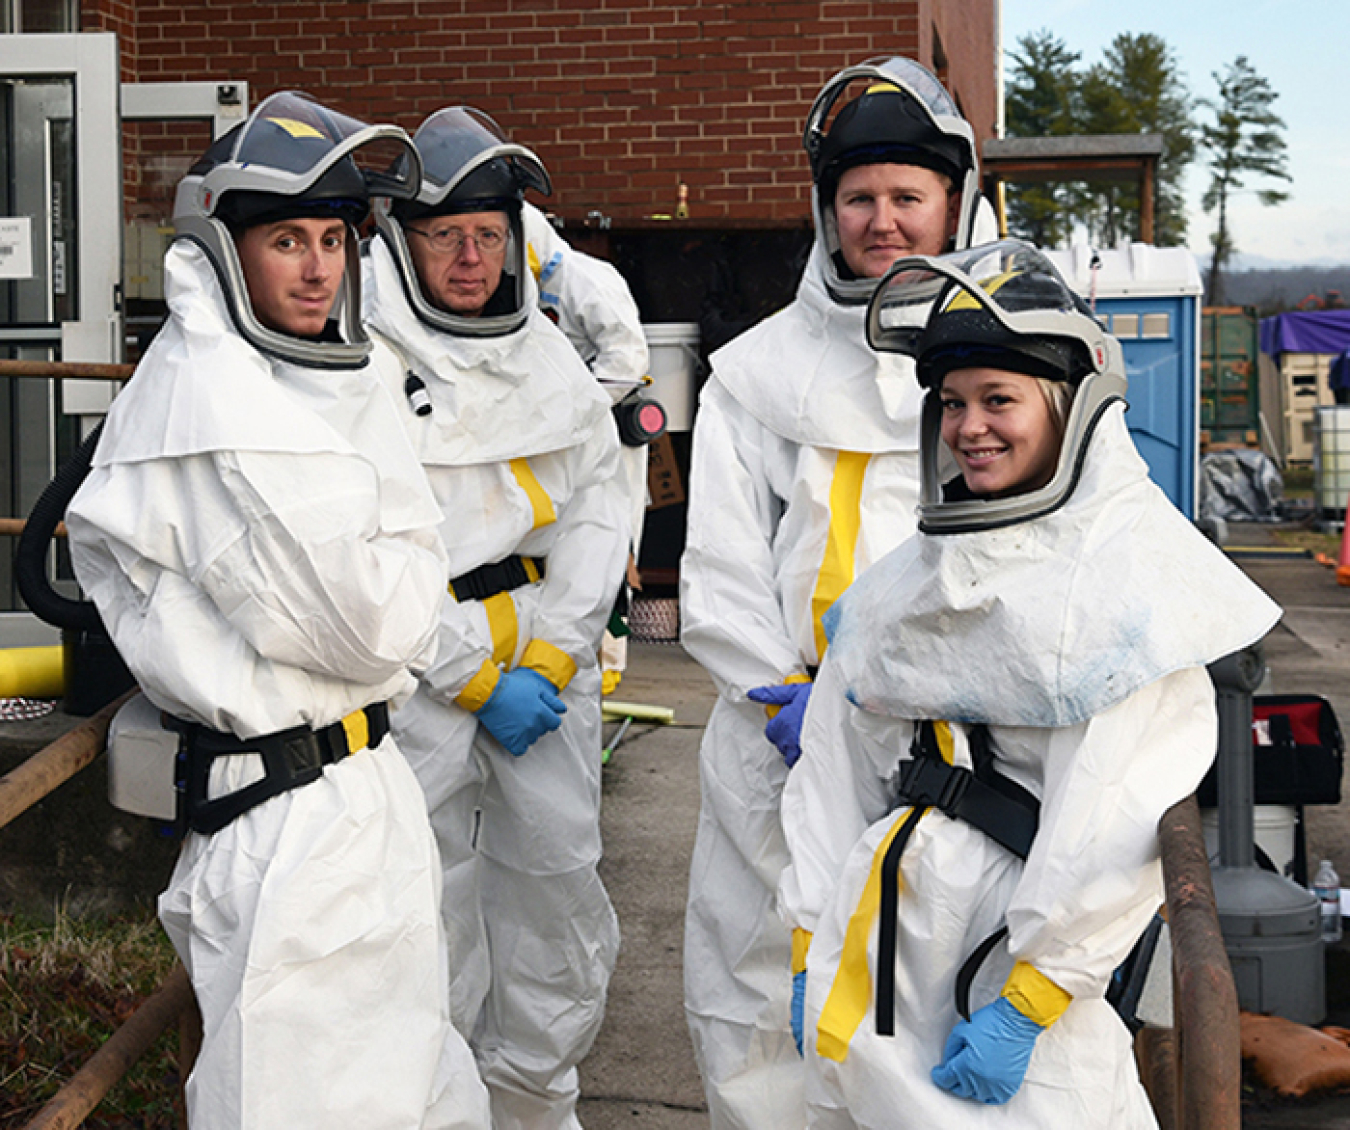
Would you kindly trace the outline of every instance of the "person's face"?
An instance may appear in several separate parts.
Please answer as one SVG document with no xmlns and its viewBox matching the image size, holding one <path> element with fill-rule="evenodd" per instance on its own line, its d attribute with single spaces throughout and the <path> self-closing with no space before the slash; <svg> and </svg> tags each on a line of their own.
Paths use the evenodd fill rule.
<svg viewBox="0 0 1350 1130">
<path fill-rule="evenodd" d="M 322 332 L 334 304 L 346 265 L 347 226 L 341 219 L 304 217 L 247 227 L 236 239 L 236 246 L 252 308 L 259 322 L 271 329 L 298 337 L 314 337 Z"/>
<path fill-rule="evenodd" d="M 835 198 L 835 212 L 841 252 L 848 266 L 858 277 L 880 278 L 895 260 L 906 255 L 942 255 L 957 228 L 960 196 L 949 191 L 947 178 L 925 167 L 891 164 L 869 164 L 847 169 L 840 179 Z"/>
<path fill-rule="evenodd" d="M 1054 475 L 1062 438 L 1044 394 L 1034 377 L 992 368 L 968 368 L 950 371 L 941 385 L 941 437 L 952 452 L 969 489 L 980 496 L 1002 496 L 1026 493 L 1046 485 Z"/>
<path fill-rule="evenodd" d="M 408 245 L 424 295 L 432 304 L 449 313 L 470 317 L 478 317 L 499 286 L 506 258 L 510 219 L 504 211 L 489 211 L 424 218 L 405 225 Z"/>
</svg>

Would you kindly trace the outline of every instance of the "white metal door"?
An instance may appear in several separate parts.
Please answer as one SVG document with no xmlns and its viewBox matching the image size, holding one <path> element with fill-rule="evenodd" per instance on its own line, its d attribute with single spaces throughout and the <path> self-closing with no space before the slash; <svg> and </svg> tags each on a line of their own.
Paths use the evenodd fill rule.
<svg viewBox="0 0 1350 1130">
<path fill-rule="evenodd" d="M 117 38 L 111 33 L 0 35 L 0 357 L 46 360 L 111 362 L 123 357 L 121 277 L 122 185 Z M 88 411 L 74 406 L 92 388 L 105 403 L 112 391 L 106 383 L 0 378 L 0 516 L 25 516 L 60 464 L 79 440 L 80 420 L 66 413 Z M 0 553 L 0 610 L 17 607 L 10 572 L 10 552 Z"/>
</svg>

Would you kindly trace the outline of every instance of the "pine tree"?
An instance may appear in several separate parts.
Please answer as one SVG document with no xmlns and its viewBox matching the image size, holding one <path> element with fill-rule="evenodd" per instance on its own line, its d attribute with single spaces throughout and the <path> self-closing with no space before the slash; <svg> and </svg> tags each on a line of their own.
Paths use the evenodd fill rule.
<svg viewBox="0 0 1350 1130">
<path fill-rule="evenodd" d="M 1195 129 L 1189 93 L 1170 46 L 1152 33 L 1116 35 L 1100 62 L 1080 73 L 1074 67 L 1080 57 L 1046 29 L 1020 38 L 1013 58 L 1005 114 L 1009 136 L 1029 137 L 1080 134 L 1160 133 L 1165 147 L 1155 176 L 1154 241 L 1161 245 L 1183 244 L 1186 232 L 1182 177 L 1195 152 Z M 1085 226 L 1094 242 L 1110 246 L 1125 238 L 1138 238 L 1140 204 L 1136 184 L 1111 181 L 1009 187 L 1009 228 L 1043 246 L 1066 243 L 1076 223 Z"/>
<path fill-rule="evenodd" d="M 1077 133 L 1078 78 L 1074 68 L 1080 57 L 1046 29 L 1019 38 L 1018 50 L 1010 53 L 1013 64 L 1006 100 L 1005 115 L 1009 137 L 1030 137 L 1065 135 Z M 1010 230 L 1040 246 L 1047 247 L 1068 242 L 1077 210 L 1072 194 L 1064 184 L 1008 185 L 1007 204 Z"/>
<path fill-rule="evenodd" d="M 1195 129 L 1190 96 L 1173 52 L 1162 38 L 1152 33 L 1118 34 L 1104 54 L 1103 69 L 1117 93 L 1122 107 L 1122 128 L 1088 132 L 1133 132 L 1162 134 L 1164 149 L 1155 176 L 1154 209 L 1154 242 L 1160 246 L 1184 245 L 1187 225 L 1182 184 L 1186 167 L 1195 156 Z M 1136 218 L 1133 234 L 1137 235 L 1138 197 L 1133 184 L 1125 192 Z"/>
<path fill-rule="evenodd" d="M 1286 160 L 1286 145 L 1282 133 L 1285 123 L 1270 107 L 1277 96 L 1266 79 L 1256 72 L 1245 56 L 1239 56 L 1223 72 L 1212 75 L 1220 88 L 1218 100 L 1202 99 L 1200 103 L 1212 113 L 1214 119 L 1201 125 L 1200 144 L 1209 151 L 1210 183 L 1201 201 L 1205 212 L 1218 211 L 1218 226 L 1210 238 L 1213 249 L 1209 279 L 1209 303 L 1218 305 L 1223 303 L 1223 274 L 1236 248 L 1228 220 L 1228 202 L 1231 195 L 1243 189 L 1249 176 L 1290 181 Z M 1289 198 L 1284 190 L 1266 187 L 1256 192 L 1261 204 L 1271 207 Z"/>
</svg>

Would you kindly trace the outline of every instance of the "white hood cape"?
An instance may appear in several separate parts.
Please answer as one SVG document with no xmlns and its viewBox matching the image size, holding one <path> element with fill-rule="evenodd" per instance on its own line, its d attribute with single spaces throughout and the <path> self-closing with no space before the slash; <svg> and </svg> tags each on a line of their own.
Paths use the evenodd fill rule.
<svg viewBox="0 0 1350 1130">
<path fill-rule="evenodd" d="M 820 241 L 815 242 L 794 302 L 717 350 L 710 359 L 713 374 L 748 413 L 776 435 L 802 445 L 872 454 L 918 450 L 922 392 L 915 378 L 912 361 L 897 354 L 876 352 L 866 342 L 865 328 L 866 305 L 846 306 L 834 301 L 825 289 Z"/>
<path fill-rule="evenodd" d="M 516 332 L 493 337 L 457 336 L 431 328 L 419 319 L 407 300 L 395 261 L 382 237 L 374 237 L 363 250 L 363 314 L 366 325 L 392 345 L 407 367 L 423 379 L 433 404 L 432 426 L 410 434 L 425 465 L 460 466 L 496 463 L 564 450 L 585 442 L 611 404 L 566 337 L 538 309 L 534 278 L 528 270 L 523 281 L 529 318 Z"/>
<path fill-rule="evenodd" d="M 1278 620 L 1281 610 L 1178 511 L 1152 481 L 1127 432 L 1122 405 L 1105 413 L 1091 440 L 1081 480 L 1065 505 L 1045 517 L 996 530 L 935 536 L 918 533 L 864 574 L 826 616 L 832 654 L 841 671 L 851 700 L 866 711 L 893 717 L 1055 728 L 1082 723 L 1168 673 L 1210 663 L 1260 640 Z"/>
<path fill-rule="evenodd" d="M 96 449 L 92 466 L 99 467 L 231 450 L 297 454 L 338 453 L 369 461 L 380 497 L 382 527 L 391 533 L 435 524 L 438 516 L 418 465 L 410 456 L 395 405 L 373 371 L 373 363 L 352 370 L 305 367 L 265 357 L 234 330 L 220 283 L 203 250 L 180 239 L 166 255 L 167 300 L 173 315 L 157 336 L 135 374 L 109 410 L 118 426 L 107 428 Z"/>
</svg>

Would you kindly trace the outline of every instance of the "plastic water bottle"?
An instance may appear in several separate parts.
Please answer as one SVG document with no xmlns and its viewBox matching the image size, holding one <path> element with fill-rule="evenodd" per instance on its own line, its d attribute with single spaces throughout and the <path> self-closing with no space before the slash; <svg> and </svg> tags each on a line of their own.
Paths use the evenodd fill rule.
<svg viewBox="0 0 1350 1130">
<path fill-rule="evenodd" d="M 1322 939 L 1326 944 L 1338 943 L 1342 937 L 1342 923 L 1340 903 L 1340 883 L 1338 875 L 1330 861 L 1325 859 L 1320 862 L 1314 878 L 1313 891 L 1320 903 Z"/>
</svg>

